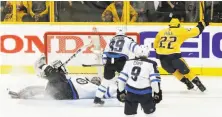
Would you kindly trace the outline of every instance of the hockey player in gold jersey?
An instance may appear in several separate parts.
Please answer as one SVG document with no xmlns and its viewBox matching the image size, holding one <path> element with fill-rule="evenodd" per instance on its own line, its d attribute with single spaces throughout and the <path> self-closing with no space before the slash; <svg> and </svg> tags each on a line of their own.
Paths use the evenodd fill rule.
<svg viewBox="0 0 222 117">
<path fill-rule="evenodd" d="M 202 92 L 206 90 L 205 86 L 204 86 L 196 75 L 189 67 L 183 58 L 182 59 L 180 48 L 184 41 L 190 38 L 195 37 L 201 34 L 205 27 L 209 25 L 209 23 L 205 21 L 200 21 L 196 27 L 192 28 L 189 30 L 181 26 L 180 25 L 180 21 L 176 18 L 172 18 L 169 25 L 169 28 L 164 29 L 160 31 L 159 32 L 156 36 L 154 43 L 154 50 L 155 48 L 157 54 L 157 58 L 160 59 L 161 66 L 169 73 L 173 74 L 175 77 L 185 84 L 186 84 L 189 90 L 194 88 L 193 82 Z"/>
</svg>

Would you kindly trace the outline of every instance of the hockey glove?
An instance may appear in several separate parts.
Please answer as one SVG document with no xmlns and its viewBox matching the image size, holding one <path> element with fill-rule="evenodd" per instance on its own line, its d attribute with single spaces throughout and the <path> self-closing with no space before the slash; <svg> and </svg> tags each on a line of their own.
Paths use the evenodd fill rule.
<svg viewBox="0 0 222 117">
<path fill-rule="evenodd" d="M 154 91 L 154 95 L 153 98 L 155 103 L 159 103 L 162 99 L 162 90 L 160 90 L 159 93 L 155 93 Z"/>
<path fill-rule="evenodd" d="M 126 93 L 124 89 L 121 93 L 117 88 L 117 99 L 121 102 L 125 102 Z"/>
</svg>

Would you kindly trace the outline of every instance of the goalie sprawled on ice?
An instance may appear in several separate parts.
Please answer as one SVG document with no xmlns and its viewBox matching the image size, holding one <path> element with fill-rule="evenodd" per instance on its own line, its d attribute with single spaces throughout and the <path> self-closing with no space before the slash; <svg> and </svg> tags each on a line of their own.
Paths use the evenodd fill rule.
<svg viewBox="0 0 222 117">
<path fill-rule="evenodd" d="M 54 61 L 51 65 L 47 64 L 46 65 L 46 61 L 45 56 L 41 56 L 36 62 L 35 64 L 35 68 L 38 75 L 39 76 L 48 80 L 46 87 L 34 86 L 27 87 L 23 89 L 18 92 L 9 91 L 9 95 L 10 94 L 12 98 L 29 99 L 35 98 L 42 94 L 46 99 L 68 100 L 77 99 L 93 99 L 95 96 L 97 88 L 98 90 L 98 85 L 100 85 L 100 79 L 101 78 L 95 77 L 90 80 L 86 78 L 82 77 L 83 78 L 72 78 L 67 75 L 67 72 L 65 67 L 63 66 L 61 61 L 59 60 Z M 105 98 L 109 98 L 116 97 L 116 93 L 117 87 L 116 85 L 112 85 L 107 89 L 106 93 Z"/>
</svg>

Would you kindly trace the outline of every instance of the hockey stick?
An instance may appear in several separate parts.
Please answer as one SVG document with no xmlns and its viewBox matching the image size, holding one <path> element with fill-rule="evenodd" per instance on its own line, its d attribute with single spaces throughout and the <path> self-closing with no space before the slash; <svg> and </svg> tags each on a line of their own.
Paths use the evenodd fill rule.
<svg viewBox="0 0 222 117">
<path fill-rule="evenodd" d="M 69 57 L 69 59 L 64 62 L 61 66 L 66 66 L 64 65 L 68 64 L 68 62 L 70 62 L 73 58 L 77 56 L 77 54 L 81 53 L 80 52 L 93 44 L 91 41 L 90 44 L 84 46 L 77 50 L 73 55 Z"/>
<path fill-rule="evenodd" d="M 92 67 L 105 66 L 102 64 L 93 64 L 89 65 L 85 64 L 82 64 L 83 67 Z"/>
<path fill-rule="evenodd" d="M 202 12 L 202 16 L 203 16 L 201 20 L 204 20 L 205 18 L 205 6 L 204 8 L 205 4 L 204 6 L 204 1 L 200 1 Z"/>
<path fill-rule="evenodd" d="M 214 7 L 214 4 L 212 0 L 211 11 L 211 20 L 210 21 L 214 20 L 213 19 L 213 15 Z"/>
<path fill-rule="evenodd" d="M 200 2 L 201 6 L 200 5 L 202 12 L 202 17 L 203 15 L 202 19 L 199 19 L 205 22 L 206 23 L 208 23 L 208 26 L 211 19 L 209 18 L 211 18 L 209 13 L 211 12 L 208 12 L 206 5 L 206 1 L 202 1 Z"/>
</svg>

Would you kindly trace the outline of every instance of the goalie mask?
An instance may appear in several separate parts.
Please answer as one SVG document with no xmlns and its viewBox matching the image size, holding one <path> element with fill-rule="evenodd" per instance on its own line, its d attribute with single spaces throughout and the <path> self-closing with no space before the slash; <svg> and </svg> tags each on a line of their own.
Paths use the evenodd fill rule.
<svg viewBox="0 0 222 117">
<path fill-rule="evenodd" d="M 62 60 L 56 60 L 52 62 L 51 65 L 53 68 L 57 69 L 61 72 L 65 74 L 67 74 L 68 73 L 65 67 L 61 61 Z"/>
</svg>

